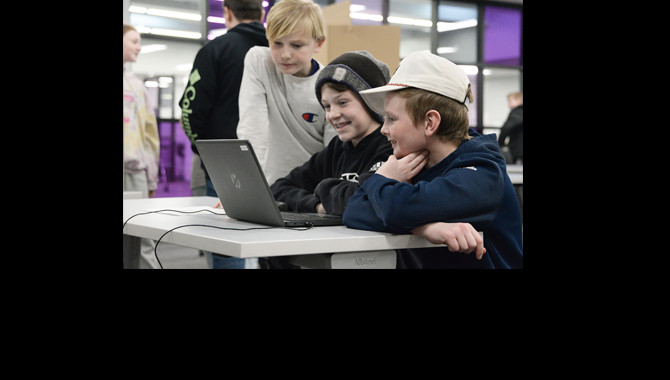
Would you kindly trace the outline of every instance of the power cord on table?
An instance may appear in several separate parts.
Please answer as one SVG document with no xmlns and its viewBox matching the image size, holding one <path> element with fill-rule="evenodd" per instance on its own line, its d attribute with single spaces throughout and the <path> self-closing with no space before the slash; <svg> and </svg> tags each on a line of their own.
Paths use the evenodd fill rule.
<svg viewBox="0 0 670 380">
<path fill-rule="evenodd" d="M 161 268 L 164 269 L 159 259 L 158 260 L 157 249 L 158 245 L 163 238 L 169 233 L 177 229 L 188 227 L 206 227 L 226 230 L 245 231 L 267 229 L 281 228 L 299 231 L 305 231 L 311 229 L 312 225 L 305 227 L 259 227 L 241 228 L 221 227 L 212 225 L 196 224 L 189 224 L 187 225 L 177 226 L 163 234 L 157 241 L 154 248 L 154 254 Z M 192 214 L 206 211 L 216 215 L 225 215 L 225 213 L 219 213 L 206 209 L 195 211 L 184 211 L 168 209 L 159 210 L 136 214 L 127 219 L 123 224 L 124 229 L 129 220 L 137 216 L 150 214 L 164 212 L 174 212 L 186 214 Z"/>
</svg>

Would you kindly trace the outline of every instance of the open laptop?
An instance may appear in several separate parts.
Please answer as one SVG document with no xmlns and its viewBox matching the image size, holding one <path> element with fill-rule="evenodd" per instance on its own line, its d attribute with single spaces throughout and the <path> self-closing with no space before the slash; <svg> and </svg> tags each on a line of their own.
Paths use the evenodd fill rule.
<svg viewBox="0 0 670 380">
<path fill-rule="evenodd" d="M 224 209 L 227 215 L 232 218 L 244 221 L 267 225 L 282 227 L 311 226 L 324 226 L 343 225 L 341 216 L 313 213 L 280 212 L 251 144 L 248 140 L 226 139 L 217 140 L 199 140 L 195 142 L 197 148 Z"/>
</svg>

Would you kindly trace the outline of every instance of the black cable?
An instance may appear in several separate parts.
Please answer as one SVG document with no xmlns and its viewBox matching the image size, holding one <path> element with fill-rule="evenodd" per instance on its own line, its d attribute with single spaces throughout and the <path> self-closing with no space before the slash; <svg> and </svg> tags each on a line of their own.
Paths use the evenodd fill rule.
<svg viewBox="0 0 670 380">
<path fill-rule="evenodd" d="M 156 243 L 154 249 L 154 254 L 161 268 L 164 269 L 158 258 L 157 251 L 157 247 L 161 240 L 169 233 L 177 229 L 187 227 L 207 227 L 225 230 L 244 231 L 265 229 L 282 228 L 298 231 L 307 231 L 314 227 L 311 224 L 306 227 L 258 227 L 242 228 L 222 227 L 210 225 L 198 224 L 190 224 L 186 225 L 178 226 L 168 231 L 161 236 Z M 187 214 L 191 214 L 206 211 L 216 215 L 226 215 L 221 213 L 217 213 L 207 209 L 189 212 L 177 210 L 166 209 L 164 210 L 159 210 L 136 214 L 130 217 L 123 225 L 124 229 L 128 221 L 136 216 L 149 214 L 163 212 L 175 212 Z"/>
<path fill-rule="evenodd" d="M 224 213 L 219 213 L 206 209 L 196 211 L 192 211 L 190 212 L 177 210 L 167 209 L 163 209 L 165 210 L 148 211 L 150 212 L 140 213 L 136 214 L 127 219 L 123 224 L 123 228 L 124 228 L 128 221 L 137 216 L 150 214 L 154 213 L 165 212 L 176 212 L 186 214 L 192 214 L 205 211 L 209 212 L 216 215 L 227 215 Z"/>
<path fill-rule="evenodd" d="M 158 258 L 157 253 L 157 249 L 158 245 L 164 236 L 173 231 L 180 228 L 189 227 L 207 227 L 225 230 L 245 231 L 263 229 L 271 229 L 276 227 L 254 227 L 242 229 L 240 228 L 221 227 L 217 226 L 198 224 L 192 224 L 186 225 L 178 226 L 168 231 L 161 236 L 155 244 L 154 253 L 157 260 L 162 269 L 164 269 Z"/>
</svg>

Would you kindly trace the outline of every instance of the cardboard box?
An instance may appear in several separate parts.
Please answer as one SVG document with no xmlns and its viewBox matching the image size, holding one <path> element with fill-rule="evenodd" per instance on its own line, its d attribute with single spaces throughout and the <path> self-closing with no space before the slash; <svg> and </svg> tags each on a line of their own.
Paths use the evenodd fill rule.
<svg viewBox="0 0 670 380">
<path fill-rule="evenodd" d="M 387 64 L 392 75 L 400 63 L 400 36 L 401 30 L 400 26 L 381 25 L 377 26 L 368 26 L 352 25 L 349 8 L 351 4 L 351 0 L 331 5 L 323 9 L 324 20 L 326 25 L 326 40 L 320 52 L 314 55 L 314 59 L 325 65 L 340 55 L 349 51 L 366 50 L 379 60 Z"/>
</svg>

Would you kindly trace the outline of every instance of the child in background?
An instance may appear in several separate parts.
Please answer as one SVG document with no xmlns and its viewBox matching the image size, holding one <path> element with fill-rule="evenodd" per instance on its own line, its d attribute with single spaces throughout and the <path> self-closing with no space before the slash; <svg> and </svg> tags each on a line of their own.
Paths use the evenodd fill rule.
<svg viewBox="0 0 670 380">
<path fill-rule="evenodd" d="M 240 120 L 237 127 L 237 134 L 240 139 L 246 139 L 251 142 L 269 184 L 286 175 L 295 167 L 301 165 L 314 154 L 322 150 L 337 133 L 334 129 L 328 126 L 322 106 L 313 95 L 317 75 L 323 66 L 311 57 L 320 51 L 325 39 L 325 25 L 320 7 L 310 0 L 283 0 L 272 7 L 268 14 L 266 32 L 270 47 L 252 47 L 246 55 L 239 99 Z"/>
<path fill-rule="evenodd" d="M 342 215 L 350 197 L 387 159 L 392 153 L 392 148 L 388 141 L 380 132 L 383 119 L 381 115 L 374 113 L 361 98 L 359 92 L 368 89 L 385 85 L 390 80 L 390 71 L 386 64 L 376 59 L 367 51 L 347 52 L 336 58 L 320 72 L 316 81 L 316 97 L 321 103 L 326 112 L 326 119 L 337 133 L 339 138 L 332 139 L 327 147 L 314 155 L 301 166 L 296 167 L 285 177 L 278 179 L 271 187 L 275 200 L 287 203 L 291 210 L 303 212 L 315 212 Z"/>
<path fill-rule="evenodd" d="M 160 144 L 156 119 L 148 91 L 141 80 L 131 73 L 126 71 L 125 66 L 126 62 L 136 62 L 141 46 L 141 38 L 136 29 L 128 24 L 123 24 L 123 58 L 124 68 L 123 72 L 124 110 L 124 130 L 123 134 L 124 142 L 124 159 L 126 176 L 125 181 L 125 190 L 133 190 L 142 191 L 144 197 L 152 198 L 157 188 L 158 178 L 158 169 L 160 157 Z"/>
<path fill-rule="evenodd" d="M 135 62 L 141 49 L 141 37 L 135 28 L 127 24 L 123 24 L 123 61 L 124 65 L 123 76 L 123 145 L 124 167 L 124 191 L 142 191 L 142 198 L 153 198 L 157 189 L 160 154 L 160 142 L 154 109 L 150 99 L 148 91 L 141 80 L 133 74 L 126 71 L 125 64 L 129 62 Z M 159 269 L 159 264 L 154 255 L 154 248 L 155 244 L 153 240 L 142 238 L 141 243 L 140 269 Z"/>
<path fill-rule="evenodd" d="M 468 77 L 462 69 L 443 58 L 425 51 L 412 53 L 404 59 L 387 85 L 360 93 L 375 112 L 384 114 L 386 120 L 380 132 L 388 138 L 393 147 L 393 154 L 381 168 L 365 182 L 349 200 L 343 216 L 346 227 L 403 234 L 410 232 L 436 242 L 453 232 L 452 223 L 463 222 L 484 233 L 483 244 L 486 254 L 471 231 L 461 238 L 461 243 L 477 245 L 476 256 L 451 253 L 452 243 L 446 247 L 398 250 L 397 268 L 523 268 L 521 219 L 519 205 L 494 133 L 484 136 L 469 128 L 468 106 L 473 100 Z"/>
</svg>

